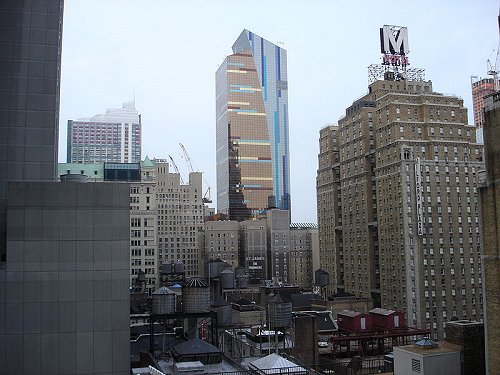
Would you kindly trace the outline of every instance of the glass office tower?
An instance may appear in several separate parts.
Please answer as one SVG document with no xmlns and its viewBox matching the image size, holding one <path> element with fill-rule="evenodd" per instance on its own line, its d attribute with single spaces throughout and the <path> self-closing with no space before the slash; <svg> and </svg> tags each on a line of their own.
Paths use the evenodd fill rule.
<svg viewBox="0 0 500 375">
<path fill-rule="evenodd" d="M 216 117 L 217 201 L 218 211 L 228 215 L 231 220 L 241 221 L 256 215 L 270 206 L 286 210 L 290 210 L 289 152 L 288 127 L 288 108 L 286 54 L 285 50 L 245 29 L 233 45 L 233 55 L 228 55 L 216 73 Z"/>
</svg>

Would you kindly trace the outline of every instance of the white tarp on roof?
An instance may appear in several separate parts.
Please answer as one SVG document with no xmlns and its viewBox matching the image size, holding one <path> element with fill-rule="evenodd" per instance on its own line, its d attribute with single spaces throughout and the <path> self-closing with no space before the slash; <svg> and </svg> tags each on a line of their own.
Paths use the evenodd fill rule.
<svg viewBox="0 0 500 375">
<path fill-rule="evenodd" d="M 280 369 L 293 368 L 293 372 L 289 372 L 295 374 L 306 373 L 305 369 L 290 361 L 274 353 L 249 363 L 250 370 L 251 369 L 259 370 L 266 374 L 280 373 Z"/>
</svg>

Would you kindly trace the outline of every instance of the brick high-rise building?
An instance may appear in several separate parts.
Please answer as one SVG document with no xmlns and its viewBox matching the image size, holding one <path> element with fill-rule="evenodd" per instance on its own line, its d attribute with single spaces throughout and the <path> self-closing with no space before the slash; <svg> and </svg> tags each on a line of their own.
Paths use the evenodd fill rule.
<svg viewBox="0 0 500 375">
<path fill-rule="evenodd" d="M 319 263 L 323 270 L 329 273 L 331 283 L 326 288 L 325 292 L 329 295 L 336 293 L 338 287 L 343 287 L 344 281 L 343 268 L 339 266 L 342 262 L 343 253 L 342 248 L 342 231 L 340 231 L 342 220 L 342 215 L 341 206 L 332 204 L 332 202 L 340 202 L 340 167 L 339 150 L 337 145 L 338 137 L 338 126 L 332 125 L 328 125 L 320 130 L 320 152 L 318 158 L 319 167 L 317 173 L 317 202 L 319 245 L 320 250 L 319 255 Z"/>
<path fill-rule="evenodd" d="M 484 115 L 483 111 L 484 107 L 484 97 L 495 92 L 494 82 L 494 78 L 479 78 L 475 80 L 473 76 L 472 87 L 473 113 L 474 117 L 474 124 L 476 128 L 478 142 L 483 143 L 483 137 Z"/>
<path fill-rule="evenodd" d="M 474 127 L 467 125 L 467 112 L 462 99 L 433 92 L 431 81 L 395 79 L 390 73 L 385 79 L 373 82 L 368 89 L 368 93 L 350 106 L 336 127 L 327 127 L 321 131 L 318 179 L 318 216 L 320 239 L 321 267 L 333 273 L 331 289 L 336 287 L 359 297 L 373 298 L 375 306 L 405 310 L 409 325 L 429 327 L 434 338 L 441 338 L 444 333 L 444 323 L 453 317 L 481 320 L 483 316 L 477 181 L 478 172 L 484 168 L 482 146 L 476 143 Z"/>
<path fill-rule="evenodd" d="M 316 224 L 306 223 L 292 223 L 290 226 L 290 283 L 294 285 L 298 285 L 306 290 L 312 290 L 313 284 L 313 254 L 318 252 L 318 230 Z"/>
</svg>

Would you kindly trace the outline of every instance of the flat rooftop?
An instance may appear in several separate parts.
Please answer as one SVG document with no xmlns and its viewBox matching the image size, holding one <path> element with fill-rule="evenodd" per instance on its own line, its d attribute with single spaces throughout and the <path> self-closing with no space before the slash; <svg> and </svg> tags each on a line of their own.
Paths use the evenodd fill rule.
<svg viewBox="0 0 500 375">
<path fill-rule="evenodd" d="M 418 346 L 414 344 L 402 346 L 394 347 L 394 350 L 401 350 L 417 354 L 424 356 L 430 356 L 442 354 L 446 353 L 459 352 L 461 351 L 461 346 L 459 345 L 447 342 L 438 342 L 437 347 L 433 348 L 427 348 Z"/>
<path fill-rule="evenodd" d="M 214 374 L 228 372 L 232 372 L 241 371 L 241 369 L 234 366 L 229 362 L 223 359 L 222 363 L 216 364 L 208 364 L 204 366 L 205 373 L 210 374 Z M 167 374 L 174 374 L 174 361 L 170 358 L 166 359 L 162 359 L 158 361 L 158 363 L 163 371 Z"/>
</svg>

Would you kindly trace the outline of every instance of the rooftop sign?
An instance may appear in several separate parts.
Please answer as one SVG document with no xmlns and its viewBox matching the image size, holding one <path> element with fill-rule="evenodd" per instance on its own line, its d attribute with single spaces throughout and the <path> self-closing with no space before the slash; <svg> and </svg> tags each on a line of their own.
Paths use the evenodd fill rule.
<svg viewBox="0 0 500 375">
<path fill-rule="evenodd" d="M 388 25 L 384 25 L 380 30 L 380 38 L 382 58 L 382 64 L 385 65 L 400 66 L 405 67 L 410 64 L 407 55 L 409 52 L 408 37 L 407 28 L 405 27 Z"/>
</svg>

